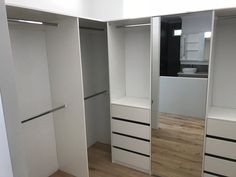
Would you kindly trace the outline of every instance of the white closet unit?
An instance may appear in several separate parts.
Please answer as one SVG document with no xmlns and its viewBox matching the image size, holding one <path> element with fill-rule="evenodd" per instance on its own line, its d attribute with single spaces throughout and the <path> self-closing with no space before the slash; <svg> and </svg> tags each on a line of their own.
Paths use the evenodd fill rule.
<svg viewBox="0 0 236 177">
<path fill-rule="evenodd" d="M 108 40 L 109 62 L 109 67 L 111 115 L 111 119 L 112 161 L 121 164 L 146 172 L 150 173 L 150 142 L 151 132 L 150 121 L 151 117 L 150 113 L 151 99 L 150 93 L 151 88 L 150 59 L 150 19 L 139 19 L 137 20 L 133 20 L 110 22 L 108 24 Z"/>
<path fill-rule="evenodd" d="M 235 83 L 236 73 L 235 69 L 236 65 L 235 55 L 236 55 L 235 47 L 236 35 L 235 33 L 236 29 L 236 9 L 231 9 L 229 10 L 223 10 L 215 11 L 215 21 L 213 37 L 212 55 L 210 61 L 210 71 L 208 87 L 207 116 L 207 121 L 205 145 L 205 152 L 204 175 L 205 177 L 212 176 L 225 176 L 232 177 L 236 176 L 236 154 L 235 150 L 236 146 L 236 87 Z"/>
<path fill-rule="evenodd" d="M 28 171 L 28 176 L 33 177 L 45 177 L 49 176 L 58 170 L 68 173 L 77 177 L 88 177 L 88 170 L 85 121 L 85 117 L 83 95 L 82 70 L 80 55 L 79 28 L 79 23 L 77 18 L 62 16 L 30 10 L 13 7 L 7 7 L 10 37 L 14 63 L 15 69 L 16 86 L 18 95 L 18 103 L 20 110 L 21 127 L 23 132 L 23 141 L 26 157 L 26 164 Z M 52 108 L 57 108 L 48 114 Z"/>
<path fill-rule="evenodd" d="M 84 100 L 85 104 L 85 117 L 86 121 L 87 143 L 88 148 L 97 142 L 106 144 L 110 144 L 110 108 L 109 97 L 108 56 L 107 39 L 106 26 L 106 22 L 98 22 L 84 19 L 80 19 L 80 33 L 81 53 L 83 73 Z"/>
</svg>

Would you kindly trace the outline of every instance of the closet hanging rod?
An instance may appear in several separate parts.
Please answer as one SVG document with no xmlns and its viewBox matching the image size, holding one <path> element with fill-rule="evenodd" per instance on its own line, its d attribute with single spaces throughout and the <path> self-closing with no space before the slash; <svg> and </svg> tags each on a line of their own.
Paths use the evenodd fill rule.
<svg viewBox="0 0 236 177">
<path fill-rule="evenodd" d="M 99 95 L 103 94 L 107 92 L 107 90 L 102 91 L 89 96 L 85 97 L 84 100 L 86 100 Z"/>
<path fill-rule="evenodd" d="M 38 118 L 48 114 L 59 110 L 68 107 L 66 105 L 62 105 L 62 106 L 57 107 L 53 109 L 47 111 L 37 115 L 25 120 L 21 121 L 22 124 L 27 122 Z"/>
<path fill-rule="evenodd" d="M 19 23 L 32 24 L 41 25 L 52 26 L 56 27 L 59 25 L 56 23 L 46 22 L 40 21 L 30 20 L 22 19 L 12 18 L 8 18 L 8 22 Z"/>
<path fill-rule="evenodd" d="M 87 27 L 80 26 L 79 28 L 81 29 L 90 30 L 103 31 L 106 29 L 101 28 Z"/>
<path fill-rule="evenodd" d="M 137 27 L 148 26 L 152 25 L 149 23 L 144 23 L 140 24 L 135 24 L 125 25 L 115 26 L 118 28 L 128 28 Z"/>
</svg>

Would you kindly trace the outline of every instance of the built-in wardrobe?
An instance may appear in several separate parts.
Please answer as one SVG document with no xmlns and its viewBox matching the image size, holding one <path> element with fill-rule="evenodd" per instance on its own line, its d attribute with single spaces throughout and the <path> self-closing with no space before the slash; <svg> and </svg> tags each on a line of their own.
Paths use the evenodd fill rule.
<svg viewBox="0 0 236 177">
<path fill-rule="evenodd" d="M 236 176 L 236 140 L 236 84 L 235 80 L 236 74 L 235 44 L 236 38 L 235 32 L 236 28 L 236 9 L 227 9 L 225 10 L 219 10 L 215 11 L 213 39 L 213 43 L 211 47 L 211 52 L 209 72 L 208 92 L 207 109 L 206 135 L 205 142 L 205 153 L 203 169 L 204 169 L 204 177 L 225 176 L 232 177 Z"/>
<path fill-rule="evenodd" d="M 64 173 L 76 176 L 88 177 L 88 169 L 85 120 L 84 99 L 80 45 L 79 34 L 79 20 L 76 18 L 13 7 L 7 7 L 7 14 L 13 61 L 19 111 L 18 127 L 20 127 L 22 136 L 22 148 L 24 151 L 26 172 L 25 177 L 47 177 L 59 170 Z M 24 163 L 23 159 L 20 163 Z M 13 169 L 15 168 L 13 163 Z M 18 176 L 18 174 L 13 175 Z"/>
<path fill-rule="evenodd" d="M 151 115 L 150 117 L 151 93 L 151 77 L 150 49 L 151 29 L 150 18 L 142 19 L 121 21 L 109 22 L 108 25 L 108 37 L 109 59 L 110 96 L 111 120 L 111 138 L 112 158 L 112 162 L 120 164 L 146 172 L 150 174 L 150 157 L 151 151 L 150 140 L 151 132 L 150 123 Z"/>
</svg>

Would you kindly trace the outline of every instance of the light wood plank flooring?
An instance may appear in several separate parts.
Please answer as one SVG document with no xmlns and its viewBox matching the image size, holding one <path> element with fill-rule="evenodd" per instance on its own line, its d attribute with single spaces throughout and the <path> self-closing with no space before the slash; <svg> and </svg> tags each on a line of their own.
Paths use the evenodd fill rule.
<svg viewBox="0 0 236 177">
<path fill-rule="evenodd" d="M 164 177 L 201 177 L 202 160 L 204 129 L 204 124 L 205 124 L 203 119 L 186 117 L 170 114 L 164 113 L 160 113 L 160 128 L 157 130 L 152 128 L 152 173 Z"/>
<path fill-rule="evenodd" d="M 48 176 L 51 177 L 76 177 L 72 175 L 71 175 L 60 170 L 58 170 L 58 171 L 53 174 L 54 175 Z"/>
</svg>

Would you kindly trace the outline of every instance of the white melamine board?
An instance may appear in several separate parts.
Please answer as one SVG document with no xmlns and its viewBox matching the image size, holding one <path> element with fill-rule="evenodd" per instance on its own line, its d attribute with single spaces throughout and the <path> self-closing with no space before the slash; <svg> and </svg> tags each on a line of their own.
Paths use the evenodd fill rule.
<svg viewBox="0 0 236 177">
<path fill-rule="evenodd" d="M 126 106 L 138 108 L 145 109 L 150 109 L 151 102 L 150 100 L 145 98 L 131 97 L 124 97 L 119 99 L 118 99 L 111 102 L 112 104 L 117 105 Z"/>
<path fill-rule="evenodd" d="M 151 127 L 157 129 L 159 125 L 158 113 L 159 111 L 159 95 L 160 83 L 159 85 L 160 77 L 160 45 L 161 39 L 160 41 L 161 35 L 161 18 L 159 17 L 154 17 L 153 19 L 152 17 L 151 28 L 151 73 L 151 102 L 152 100 L 151 109 Z"/>
<path fill-rule="evenodd" d="M 205 78 L 197 78 L 175 77 L 169 77 L 161 76 L 160 79 L 160 91 L 159 108 L 160 112 L 170 113 L 188 116 L 194 117 L 205 118 L 206 105 L 207 89 L 207 79 Z"/>
<path fill-rule="evenodd" d="M 123 29 L 120 29 L 116 28 L 116 25 L 112 23 L 108 23 L 107 28 L 108 26 L 108 43 L 109 69 L 109 73 L 110 93 L 111 101 L 118 99 L 125 96 L 126 92 L 125 80 L 126 76 L 125 71 L 125 46 L 124 33 Z"/>
<path fill-rule="evenodd" d="M 83 79 L 84 93 L 84 97 L 86 97 L 105 90 L 108 91 L 109 89 L 109 80 L 107 44 L 107 40 L 106 31 L 98 31 L 92 30 L 80 29 L 81 56 L 82 60 L 83 70 Z M 98 141 L 103 143 L 110 144 L 110 121 L 109 102 L 109 98 L 108 93 L 104 93 L 104 94 L 85 100 L 86 119 L 86 123 L 87 141 L 88 147 Z"/>
<path fill-rule="evenodd" d="M 112 153 L 113 161 L 115 162 L 122 163 L 120 164 L 125 165 L 132 168 L 136 168 L 137 169 L 145 172 L 149 172 L 150 168 L 150 159 L 151 158 L 147 157 L 133 153 L 118 149 L 114 148 L 112 148 Z"/>
<path fill-rule="evenodd" d="M 13 170 L 13 175 L 17 177 L 28 177 L 25 155 L 23 147 L 22 136 L 22 128 L 21 130 L 19 111 L 17 101 L 17 96 L 15 79 L 14 72 L 14 65 L 13 61 L 9 35 L 7 20 L 6 12 L 4 2 L 0 0 L 0 39 L 1 37 L 0 44 L 0 51 L 1 55 L 0 60 L 0 86 L 2 97 L 2 101 L 3 111 L 5 119 L 5 123 L 6 127 L 8 140 L 11 159 Z"/>
<path fill-rule="evenodd" d="M 208 116 L 207 117 L 209 118 L 222 120 L 229 121 L 236 121 L 236 109 L 231 109 L 219 107 L 211 107 L 208 113 Z"/>
<path fill-rule="evenodd" d="M 145 27 L 129 28 L 125 29 L 125 62 L 126 82 L 126 96 L 134 97 L 149 98 L 150 96 L 150 27 L 148 26 L 149 27 Z"/>
<path fill-rule="evenodd" d="M 215 62 L 214 67 L 213 90 L 213 106 L 232 108 L 236 108 L 236 85 L 234 81 L 236 77 L 236 72 L 235 68 L 236 64 L 235 55 L 236 54 L 235 49 L 235 45 L 236 37 L 235 33 L 236 29 L 236 19 L 234 18 L 230 18 L 232 19 L 227 19 L 223 20 L 221 19 L 217 21 L 216 27 L 215 46 L 214 58 Z"/>
<path fill-rule="evenodd" d="M 3 113 L 3 110 L 1 96 L 1 92 L 0 94 L 0 137 L 1 141 L 0 142 L 0 177 L 13 177 L 13 174 L 11 160 L 10 155 L 8 142 L 6 128 L 5 121 Z"/>
<path fill-rule="evenodd" d="M 17 86 L 18 100 L 21 120 L 24 120 L 36 115 L 44 112 L 52 108 L 48 68 L 47 60 L 45 32 L 40 30 L 33 30 L 27 27 L 18 28 L 10 25 L 10 34 L 14 61 L 15 65 L 15 74 Z M 26 123 L 22 126 L 24 134 L 24 143 L 27 159 L 27 163 L 29 170 L 29 176 L 41 177 L 42 176 L 48 176 L 55 172 L 58 168 L 56 147 L 54 129 L 52 115 L 49 114 L 40 118 L 40 119 Z"/>
<path fill-rule="evenodd" d="M 112 131 L 115 132 L 124 134 L 133 136 L 150 140 L 150 126 L 143 125 L 135 123 L 134 123 L 123 121 L 112 119 L 111 125 L 112 127 Z"/>
<path fill-rule="evenodd" d="M 46 35 L 47 42 L 49 71 L 51 87 L 52 103 L 54 107 L 65 104 L 68 106 L 64 109 L 53 113 L 55 130 L 57 150 L 59 168 L 64 171 L 78 177 L 81 176 L 88 177 L 88 167 L 86 138 L 85 115 L 83 95 L 82 70 L 82 66 L 80 56 L 79 31 L 78 30 L 78 19 L 74 18 L 68 18 L 59 22 L 59 26 L 56 28 L 54 27 L 48 28 Z"/>
<path fill-rule="evenodd" d="M 120 118 L 128 120 L 136 121 L 139 122 L 146 123 L 150 124 L 150 109 L 137 108 L 128 106 L 114 105 L 113 103 L 111 106 L 111 116 L 113 117 Z"/>
<path fill-rule="evenodd" d="M 235 172 L 236 167 L 236 163 L 235 162 L 219 159 L 207 156 L 205 156 L 205 170 L 208 171 L 218 174 L 230 177 L 235 177 L 236 175 L 236 170 Z"/>
<path fill-rule="evenodd" d="M 236 143 L 232 142 L 226 141 L 210 138 L 206 138 L 206 148 L 205 152 L 210 154 L 217 155 L 223 157 L 234 159 L 236 159 L 236 153 L 235 151 L 236 147 Z"/>
<path fill-rule="evenodd" d="M 207 134 L 210 135 L 226 138 L 232 139 L 236 139 L 236 131 L 235 126 L 236 128 L 236 122 L 221 120 L 208 118 L 207 121 Z"/>
<path fill-rule="evenodd" d="M 150 155 L 150 142 L 145 141 L 136 139 L 135 138 L 131 138 L 129 137 L 123 136 L 116 134 L 113 133 L 112 136 L 113 140 L 113 144 L 111 145 L 119 147 L 133 151 L 148 155 Z"/>
</svg>

